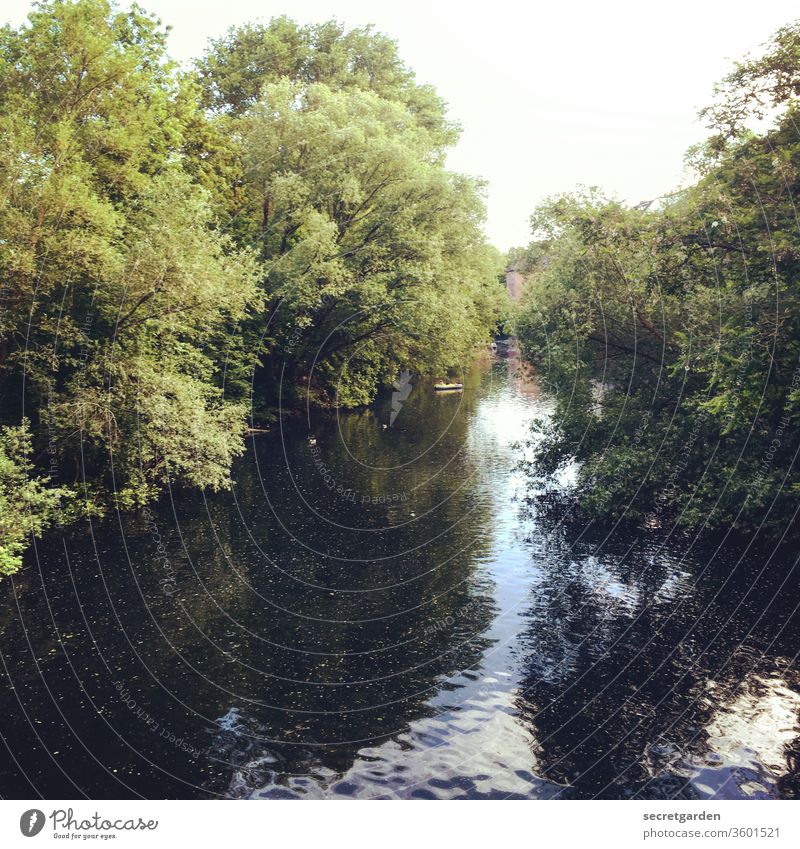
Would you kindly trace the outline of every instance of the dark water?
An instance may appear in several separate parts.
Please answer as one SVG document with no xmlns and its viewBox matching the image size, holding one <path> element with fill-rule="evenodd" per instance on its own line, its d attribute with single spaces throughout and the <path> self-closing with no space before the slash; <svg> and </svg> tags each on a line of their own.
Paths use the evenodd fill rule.
<svg viewBox="0 0 800 849">
<path fill-rule="evenodd" d="M 2 653 L 0 792 L 4 797 L 375 797 L 382 798 L 799 797 L 800 679 L 796 668 L 798 583 L 793 551 L 755 553 L 740 542 L 718 551 L 686 542 L 575 531 L 531 515 L 520 497 L 525 487 L 514 469 L 530 418 L 549 414 L 548 402 L 500 364 L 469 377 L 464 395 L 441 397 L 417 385 L 389 428 L 390 406 L 313 423 L 294 419 L 273 435 L 257 436 L 237 467 L 234 492 L 205 497 L 175 492 L 147 516 L 115 517 L 39 543 L 24 572 L 0 586 L 0 649 Z"/>
</svg>

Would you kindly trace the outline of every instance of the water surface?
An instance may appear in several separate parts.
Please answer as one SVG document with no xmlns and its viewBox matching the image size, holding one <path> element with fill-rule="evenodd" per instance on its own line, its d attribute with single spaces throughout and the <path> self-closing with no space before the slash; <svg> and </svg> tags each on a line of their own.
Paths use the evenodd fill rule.
<svg viewBox="0 0 800 849">
<path fill-rule="evenodd" d="M 440 396 L 427 385 L 415 385 L 390 427 L 391 399 L 374 409 L 313 420 L 290 416 L 271 434 L 254 436 L 236 469 L 233 492 L 206 496 L 175 491 L 145 515 L 115 516 L 39 542 L 24 571 L 0 588 L 1 732 L 7 749 L 0 757 L 0 794 L 5 797 L 510 798 L 682 798 L 797 797 L 800 750 L 797 585 L 792 552 L 754 552 L 741 543 L 700 547 L 687 540 L 579 529 L 536 517 L 525 499 L 533 486 L 515 470 L 531 419 L 552 413 L 536 386 L 501 362 L 467 376 L 464 394 Z"/>
</svg>

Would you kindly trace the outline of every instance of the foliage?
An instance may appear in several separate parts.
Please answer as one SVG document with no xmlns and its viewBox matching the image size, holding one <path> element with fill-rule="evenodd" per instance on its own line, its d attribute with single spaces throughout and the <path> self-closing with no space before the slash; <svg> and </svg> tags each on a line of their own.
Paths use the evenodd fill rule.
<svg viewBox="0 0 800 849">
<path fill-rule="evenodd" d="M 487 339 L 499 319 L 504 294 L 497 283 L 501 257 L 484 243 L 480 228 L 483 208 L 475 181 L 442 170 L 430 135 L 401 104 L 361 90 L 335 92 L 322 83 L 305 87 L 285 81 L 267 86 L 251 117 L 244 145 L 246 184 L 250 189 L 257 245 L 264 260 L 265 287 L 276 309 L 271 328 L 279 340 L 272 350 L 272 365 L 287 379 L 296 374 L 307 375 L 318 390 L 339 404 L 350 405 L 371 402 L 379 384 L 391 382 L 401 368 L 439 372 L 468 361 L 474 344 Z"/>
<path fill-rule="evenodd" d="M 197 62 L 198 79 L 204 93 L 204 104 L 219 113 L 235 116 L 245 115 L 260 99 L 264 85 L 287 79 L 303 85 L 322 83 L 334 90 L 354 90 L 371 91 L 383 99 L 400 103 L 444 146 L 456 140 L 456 128 L 446 120 L 444 104 L 431 86 L 416 84 L 413 72 L 401 61 L 394 41 L 368 27 L 347 30 L 335 20 L 302 27 L 287 17 L 278 17 L 265 24 L 251 23 L 230 29 L 223 38 L 212 41 L 204 57 Z"/>
<path fill-rule="evenodd" d="M 540 207 L 532 221 L 537 238 L 525 257 L 529 278 L 518 330 L 529 357 L 537 362 L 557 397 L 557 414 L 538 445 L 536 467 L 551 474 L 576 459 L 579 463 L 577 499 L 589 516 L 641 519 L 648 524 L 674 521 L 693 527 L 784 528 L 800 481 L 794 465 L 800 397 L 800 335 L 798 299 L 800 249 L 793 199 L 800 185 L 800 145 L 795 98 L 800 71 L 800 27 L 782 29 L 766 57 L 739 66 L 722 87 L 720 104 L 706 111 L 717 131 L 706 146 L 693 152 L 700 177 L 694 186 L 645 208 L 629 209 L 594 192 L 554 199 Z M 760 134 L 746 128 L 749 109 L 763 107 L 766 97 L 777 114 L 774 124 Z"/>
<path fill-rule="evenodd" d="M 3 302 L 0 361 L 5 416 L 22 407 L 31 410 L 37 442 L 51 445 L 63 479 L 84 479 L 85 510 L 101 511 L 113 496 L 122 507 L 146 502 L 169 482 L 215 488 L 226 485 L 231 459 L 241 450 L 246 411 L 241 398 L 226 399 L 221 374 L 238 353 L 229 338 L 236 325 L 259 300 L 255 259 L 214 229 L 208 194 L 181 167 L 182 130 L 193 108 L 164 53 L 164 34 L 157 21 L 137 9 L 122 14 L 101 0 L 39 4 L 25 28 L 3 30 L 0 40 L 1 121 L 7 141 L 0 164 Z"/>
<path fill-rule="evenodd" d="M 32 446 L 29 424 L 25 419 L 19 427 L 0 427 L 0 576 L 8 576 L 19 570 L 22 563 L 22 554 L 32 536 L 41 534 L 48 525 L 59 518 L 64 505 L 73 494 L 63 487 L 51 487 L 43 476 L 34 476 L 34 467 L 31 461 Z"/>
<path fill-rule="evenodd" d="M 303 28 L 284 17 L 268 23 L 240 26 L 212 44 L 198 66 L 198 81 L 212 114 L 208 125 L 229 140 L 228 149 L 237 151 L 206 178 L 239 243 L 257 251 L 263 263 L 262 287 L 268 303 L 263 317 L 250 328 L 251 348 L 263 354 L 254 380 L 260 395 L 284 404 L 301 391 L 321 403 L 353 406 L 367 403 L 404 368 L 439 373 L 459 368 L 477 344 L 487 340 L 503 316 L 506 299 L 498 281 L 503 259 L 482 237 L 483 187 L 479 182 L 444 170 L 445 149 L 457 139 L 456 128 L 447 121 L 443 103 L 428 86 L 419 86 L 399 57 L 394 42 L 368 28 L 347 31 L 335 21 Z"/>
<path fill-rule="evenodd" d="M 0 520 L 12 530 L 4 562 L 11 570 L 29 534 L 44 529 L 59 498 L 73 492 L 71 514 L 141 506 L 168 487 L 226 488 L 233 459 L 242 451 L 248 417 L 269 417 L 269 404 L 295 402 L 302 389 L 322 404 L 367 404 L 402 368 L 441 373 L 466 361 L 502 317 L 501 258 L 483 239 L 481 183 L 445 170 L 445 153 L 458 136 L 433 88 L 418 85 L 390 39 L 367 28 L 348 31 L 334 21 L 305 28 L 285 18 L 241 27 L 213 43 L 192 74 L 181 73 L 166 55 L 166 32 L 157 19 L 135 6 L 125 12 L 107 0 L 42 0 L 22 27 L 0 29 L 0 359 L 0 399 L 7 432 L 3 461 L 9 494 L 28 476 L 29 508 L 23 524 L 7 499 Z M 31 463 L 48 455 L 48 478 L 36 477 Z M 12 428 L 25 414 L 32 424 L 29 437 Z"/>
</svg>

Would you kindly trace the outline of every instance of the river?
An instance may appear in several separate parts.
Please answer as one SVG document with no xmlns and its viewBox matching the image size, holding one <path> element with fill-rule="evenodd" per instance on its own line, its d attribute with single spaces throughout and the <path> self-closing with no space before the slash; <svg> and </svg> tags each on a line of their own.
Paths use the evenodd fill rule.
<svg viewBox="0 0 800 849">
<path fill-rule="evenodd" d="M 3 797 L 88 798 L 682 798 L 799 797 L 800 756 L 797 579 L 792 552 L 753 552 L 740 542 L 699 544 L 658 533 L 578 529 L 539 515 L 527 496 L 537 486 L 518 469 L 531 419 L 553 413 L 536 384 L 501 360 L 467 375 L 463 394 L 436 394 L 428 384 L 414 385 L 392 421 L 391 398 L 368 411 L 286 419 L 270 433 L 254 435 L 235 470 L 232 492 L 202 495 L 175 491 L 145 514 L 111 516 L 38 542 L 22 573 L 0 585 L 0 647 L 5 681 L 0 693 L 4 754 L 0 756 L 0 793 Z"/>
</svg>

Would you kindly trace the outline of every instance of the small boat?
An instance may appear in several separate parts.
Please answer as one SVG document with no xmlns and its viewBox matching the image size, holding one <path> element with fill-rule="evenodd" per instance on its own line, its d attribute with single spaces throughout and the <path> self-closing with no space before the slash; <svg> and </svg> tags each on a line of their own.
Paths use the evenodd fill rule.
<svg viewBox="0 0 800 849">
<path fill-rule="evenodd" d="M 459 391 L 463 390 L 463 383 L 436 383 L 434 386 L 434 390 L 438 392 L 455 391 Z"/>
</svg>

